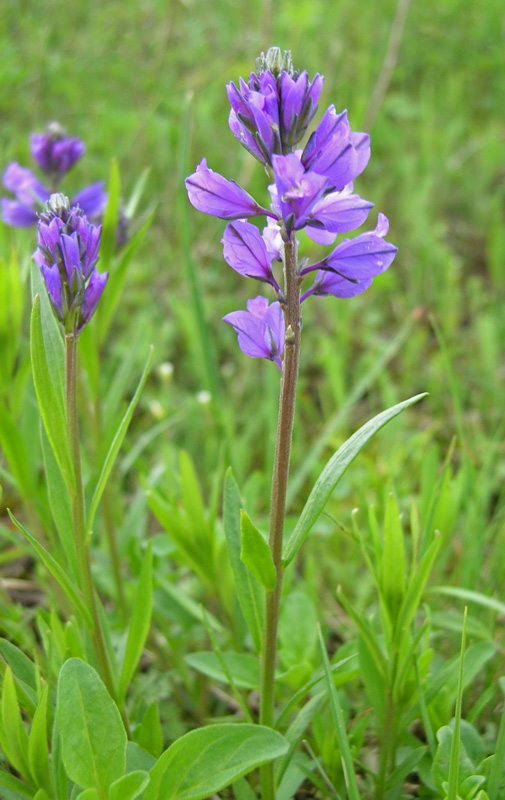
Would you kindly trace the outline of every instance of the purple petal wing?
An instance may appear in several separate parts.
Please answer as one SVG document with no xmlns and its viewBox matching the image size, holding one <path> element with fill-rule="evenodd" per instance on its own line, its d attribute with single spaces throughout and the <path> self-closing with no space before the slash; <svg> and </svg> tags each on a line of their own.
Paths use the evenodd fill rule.
<svg viewBox="0 0 505 800">
<path fill-rule="evenodd" d="M 99 219 L 104 213 L 107 203 L 107 194 L 104 190 L 104 182 L 98 182 L 87 187 L 74 196 L 71 203 L 72 207 L 79 206 L 89 219 Z"/>
<path fill-rule="evenodd" d="M 353 297 L 363 292 L 370 287 L 372 283 L 372 279 L 353 282 L 339 275 L 321 271 L 317 273 L 312 293 L 316 295 L 331 295 L 345 299 Z"/>
<path fill-rule="evenodd" d="M 36 212 L 32 208 L 17 201 L 1 198 L 1 213 L 3 221 L 8 225 L 15 227 L 29 227 L 35 224 L 37 220 Z"/>
<path fill-rule="evenodd" d="M 227 225 L 222 239 L 224 258 L 231 267 L 242 275 L 270 283 L 275 284 L 272 273 L 271 265 L 266 245 L 258 230 L 253 224 L 243 221 L 236 221 Z"/>
<path fill-rule="evenodd" d="M 86 325 L 95 311 L 108 279 L 108 273 L 99 274 L 97 270 L 94 269 L 88 284 L 85 290 L 80 314 L 79 327 L 80 329 Z"/>
<path fill-rule="evenodd" d="M 278 202 L 286 228 L 291 229 L 298 229 L 304 226 L 308 215 L 313 207 L 322 196 L 328 184 L 326 177 L 315 173 L 305 172 L 304 168 L 296 154 L 290 154 L 285 156 L 273 155 L 273 169 Z"/>
<path fill-rule="evenodd" d="M 230 109 L 229 122 L 229 126 L 233 134 L 243 147 L 262 163 L 264 163 L 265 159 L 263 152 L 256 142 L 256 140 L 249 130 L 240 122 L 234 109 Z"/>
<path fill-rule="evenodd" d="M 247 311 L 238 310 L 230 313 L 224 316 L 223 320 L 234 328 L 238 335 L 238 344 L 243 353 L 252 357 L 261 357 L 270 358 L 270 351 L 265 341 L 266 323 L 258 317 Z"/>
<path fill-rule="evenodd" d="M 7 189 L 15 194 L 20 203 L 30 206 L 40 203 L 44 203 L 49 197 L 50 193 L 46 188 L 35 176 L 31 170 L 21 167 L 16 163 L 12 163 L 7 168 L 3 176 L 3 181 L 4 185 Z"/>
<path fill-rule="evenodd" d="M 61 248 L 65 269 L 69 283 L 71 283 L 74 272 L 74 268 L 79 275 L 81 272 L 81 261 L 77 237 L 75 233 L 71 235 L 61 234 L 60 238 Z"/>
<path fill-rule="evenodd" d="M 218 173 L 214 172 L 208 168 L 204 158 L 196 171 L 185 180 L 189 198 L 193 206 L 204 213 L 231 220 L 270 213 L 260 207 L 248 193 L 235 183 L 226 179 Z"/>
<path fill-rule="evenodd" d="M 351 194 L 344 192 L 334 192 L 321 199 L 314 207 L 309 215 L 308 225 L 320 226 L 333 233 L 350 231 L 360 226 L 366 219 L 373 204 L 361 198 L 356 194 Z"/>
<path fill-rule="evenodd" d="M 346 240 L 338 245 L 335 249 L 321 264 L 322 269 L 336 272 L 352 280 L 360 281 L 370 279 L 384 271 L 388 268 L 394 259 L 397 249 L 394 245 L 384 240 L 383 236 L 387 230 L 387 221 L 384 215 L 380 215 L 378 225 L 375 231 L 361 234 L 352 239 Z M 383 235 L 377 235 L 377 230 L 383 231 Z"/>
<path fill-rule="evenodd" d="M 50 301 L 57 314 L 59 319 L 61 320 L 63 315 L 62 300 L 62 294 L 61 279 L 57 265 L 49 266 L 41 263 L 40 268 L 46 287 Z"/>
</svg>

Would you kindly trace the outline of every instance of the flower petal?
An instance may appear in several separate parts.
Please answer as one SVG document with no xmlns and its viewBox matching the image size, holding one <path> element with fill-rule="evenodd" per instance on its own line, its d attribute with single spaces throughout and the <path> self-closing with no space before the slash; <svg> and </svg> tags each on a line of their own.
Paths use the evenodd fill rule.
<svg viewBox="0 0 505 800">
<path fill-rule="evenodd" d="M 94 269 L 88 284 L 85 290 L 79 318 L 79 329 L 81 329 L 88 323 L 96 308 L 104 289 L 108 279 L 108 272 L 100 274 Z"/>
<path fill-rule="evenodd" d="M 377 226 L 374 231 L 361 234 L 352 239 L 345 240 L 338 245 L 332 253 L 319 264 L 321 269 L 335 272 L 347 278 L 360 281 L 372 278 L 389 268 L 397 252 L 397 248 L 389 242 L 385 241 L 383 237 L 387 233 L 388 227 L 387 219 L 381 213 Z"/>
<path fill-rule="evenodd" d="M 373 204 L 361 198 L 356 194 L 349 194 L 344 191 L 331 193 L 322 198 L 314 207 L 309 215 L 308 224 L 317 227 L 323 226 L 327 231 L 335 233 L 353 230 L 361 225 L 366 219 Z"/>
<path fill-rule="evenodd" d="M 214 172 L 207 167 L 206 159 L 203 159 L 195 173 L 189 176 L 185 181 L 189 199 L 193 206 L 204 213 L 231 220 L 263 214 L 270 215 L 268 211 L 260 207 L 252 197 L 233 181 L 229 181 L 219 174 Z"/>
<path fill-rule="evenodd" d="M 1 215 L 4 222 L 8 225 L 15 227 L 29 227 L 35 224 L 37 220 L 36 212 L 30 207 L 24 204 L 14 200 L 10 200 L 6 198 L 1 198 Z"/>
<path fill-rule="evenodd" d="M 287 230 L 298 229 L 304 226 L 308 215 L 314 206 L 322 196 L 328 184 L 326 177 L 315 173 L 305 172 L 304 168 L 296 154 L 291 154 L 284 156 L 274 155 L 272 161 L 278 204 Z"/>
<path fill-rule="evenodd" d="M 278 288 L 272 273 L 271 263 L 265 242 L 255 225 L 245 221 L 241 220 L 228 224 L 222 238 L 224 258 L 233 269 L 244 276 L 267 282 Z"/>
<path fill-rule="evenodd" d="M 269 305 L 268 300 L 262 296 L 258 297 L 247 302 L 247 311 L 239 310 L 226 315 L 223 320 L 233 326 L 238 335 L 238 344 L 243 353 L 252 357 L 263 357 L 274 361 L 281 370 L 282 362 L 281 358 L 284 344 L 284 317 L 280 303 L 276 302 Z"/>
<path fill-rule="evenodd" d="M 100 219 L 106 209 L 108 197 L 105 191 L 103 182 L 98 182 L 87 187 L 74 196 L 71 203 L 72 207 L 79 206 L 88 219 Z"/>
</svg>

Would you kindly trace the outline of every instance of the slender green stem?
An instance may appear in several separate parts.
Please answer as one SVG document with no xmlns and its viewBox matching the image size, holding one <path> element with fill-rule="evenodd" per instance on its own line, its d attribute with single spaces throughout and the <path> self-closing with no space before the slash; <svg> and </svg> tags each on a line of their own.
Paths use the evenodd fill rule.
<svg viewBox="0 0 505 800">
<path fill-rule="evenodd" d="M 93 619 L 93 629 L 90 633 L 102 678 L 111 696 L 116 700 L 116 690 L 98 610 L 92 577 L 86 533 L 84 496 L 81 463 L 77 406 L 77 351 L 78 333 L 69 331 L 65 336 L 67 434 L 71 459 L 74 471 L 74 490 L 72 494 L 72 506 L 74 537 L 79 583 L 84 599 Z"/>
<path fill-rule="evenodd" d="M 272 482 L 270 514 L 269 545 L 277 577 L 275 590 L 265 592 L 265 619 L 261 660 L 261 691 L 260 724 L 273 727 L 274 722 L 274 690 L 279 610 L 283 575 L 282 550 L 287 486 L 295 406 L 301 334 L 300 299 L 300 281 L 297 269 L 297 240 L 292 233 L 290 239 L 284 243 L 285 297 L 284 309 L 285 319 L 285 343 L 275 455 Z M 272 763 L 261 768 L 262 800 L 275 800 L 275 784 Z"/>
</svg>

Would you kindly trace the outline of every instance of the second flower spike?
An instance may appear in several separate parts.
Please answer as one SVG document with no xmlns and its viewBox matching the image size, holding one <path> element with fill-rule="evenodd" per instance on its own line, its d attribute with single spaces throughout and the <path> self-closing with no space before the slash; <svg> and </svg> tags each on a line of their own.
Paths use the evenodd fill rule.
<svg viewBox="0 0 505 800">
<path fill-rule="evenodd" d="M 54 314 L 62 325 L 66 333 L 79 333 L 85 326 L 95 311 L 108 279 L 108 273 L 99 274 L 96 269 L 99 253 L 101 226 L 91 225 L 79 207 L 71 209 L 69 199 L 59 193 L 51 196 L 39 217 L 38 230 L 38 247 L 32 256 L 43 277 Z"/>
</svg>

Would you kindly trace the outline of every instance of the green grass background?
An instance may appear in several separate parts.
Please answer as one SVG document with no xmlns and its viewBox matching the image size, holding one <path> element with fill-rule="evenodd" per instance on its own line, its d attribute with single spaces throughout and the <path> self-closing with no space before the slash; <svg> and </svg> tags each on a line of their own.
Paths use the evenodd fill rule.
<svg viewBox="0 0 505 800">
<path fill-rule="evenodd" d="M 356 191 L 374 203 L 387 217 L 398 254 L 393 266 L 365 294 L 353 300 L 313 299 L 305 304 L 301 376 L 292 464 L 296 488 L 290 510 L 296 514 L 327 456 L 366 419 L 384 407 L 425 389 L 431 395 L 380 435 L 355 464 L 331 502 L 312 544 L 316 560 L 325 557 L 319 573 L 331 593 L 337 579 L 353 588 L 361 569 L 356 544 L 336 529 L 332 517 L 348 528 L 352 507 L 381 506 L 392 485 L 404 510 L 415 496 L 426 518 L 451 444 L 449 489 L 435 521 L 446 541 L 436 578 L 499 596 L 503 570 L 503 528 L 505 328 L 504 119 L 503 8 L 492 0 L 413 0 L 390 81 L 371 126 L 372 160 L 355 184 Z M 319 113 L 329 104 L 348 109 L 353 130 L 364 130 L 383 65 L 397 5 L 390 0 L 212 1 L 193 0 L 66 3 L 2 0 L 0 34 L 0 138 L 2 162 L 29 163 L 29 134 L 55 118 L 86 142 L 87 154 L 65 183 L 69 193 L 92 180 L 107 179 L 111 156 L 118 159 L 125 197 L 145 167 L 151 168 L 144 205 L 156 204 L 155 222 L 133 266 L 107 348 L 111 371 L 121 357 L 143 362 L 148 342 L 155 343 L 157 364 L 168 361 L 175 367 L 171 378 L 151 377 L 132 438 L 162 419 L 175 420 L 135 462 L 145 476 L 172 463 L 180 446 L 192 453 L 208 499 L 228 459 L 210 406 L 198 402 L 198 392 L 209 388 L 195 323 L 187 269 L 194 264 L 214 356 L 212 378 L 219 388 L 217 401 L 229 428 L 236 474 L 252 507 L 259 515 L 267 509 L 279 377 L 273 364 L 249 360 L 238 352 L 234 334 L 219 318 L 259 293 L 257 285 L 234 274 L 223 260 L 220 242 L 224 224 L 190 209 L 181 181 L 205 155 L 211 168 L 239 181 L 259 199 L 266 199 L 266 180 L 260 166 L 235 142 L 228 128 L 225 83 L 248 74 L 258 53 L 272 44 L 291 49 L 296 68 L 326 75 Z M 3 235 L 28 256 L 34 246 L 34 232 L 8 230 Z M 317 256 L 321 249 L 304 239 L 302 254 Z"/>
</svg>

